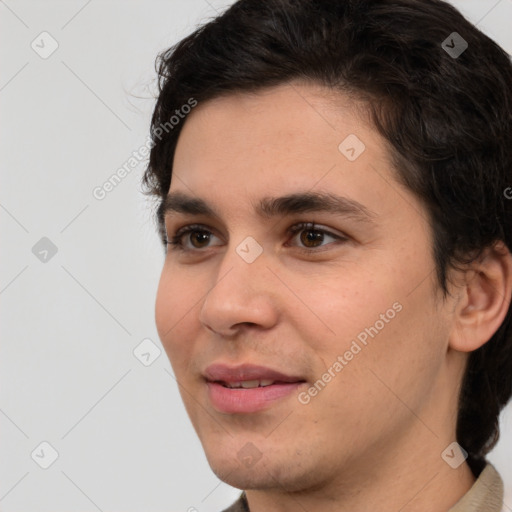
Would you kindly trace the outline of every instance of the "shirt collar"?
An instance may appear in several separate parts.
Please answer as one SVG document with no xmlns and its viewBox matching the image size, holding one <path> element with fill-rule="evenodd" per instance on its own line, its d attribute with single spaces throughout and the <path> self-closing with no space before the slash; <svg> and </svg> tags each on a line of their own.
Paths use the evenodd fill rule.
<svg viewBox="0 0 512 512">
<path fill-rule="evenodd" d="M 493 465 L 488 462 L 469 491 L 447 512 L 498 512 L 502 511 L 504 492 L 504 486 L 502 478 Z"/>
</svg>

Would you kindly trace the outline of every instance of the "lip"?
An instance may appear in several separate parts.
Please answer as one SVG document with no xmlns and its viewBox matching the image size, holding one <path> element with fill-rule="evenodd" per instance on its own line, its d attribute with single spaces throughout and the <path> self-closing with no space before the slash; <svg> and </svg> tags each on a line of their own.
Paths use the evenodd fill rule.
<svg viewBox="0 0 512 512">
<path fill-rule="evenodd" d="M 300 386 L 305 383 L 305 378 L 298 376 L 285 374 L 281 372 L 267 367 L 249 364 L 233 366 L 217 363 L 207 367 L 204 373 L 208 391 L 208 397 L 214 408 L 220 412 L 229 414 L 244 413 L 253 413 L 267 409 L 272 406 L 279 400 L 283 399 L 291 394 Z M 247 389 L 243 388 L 227 388 L 223 384 L 250 380 L 274 380 L 274 384 L 267 386 Z"/>
<path fill-rule="evenodd" d="M 204 373 L 205 378 L 209 381 L 236 382 L 252 380 L 263 380 L 267 379 L 276 381 L 289 383 L 293 382 L 304 381 L 304 377 L 285 374 L 267 367 L 249 364 L 245 364 L 237 366 L 229 366 L 218 362 L 207 367 Z"/>
</svg>

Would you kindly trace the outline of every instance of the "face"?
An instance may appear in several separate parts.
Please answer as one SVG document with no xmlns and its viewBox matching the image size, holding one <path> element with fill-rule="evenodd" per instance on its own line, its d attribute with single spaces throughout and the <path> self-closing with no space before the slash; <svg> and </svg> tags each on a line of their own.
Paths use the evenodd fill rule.
<svg viewBox="0 0 512 512">
<path fill-rule="evenodd" d="M 355 111 L 352 99 L 311 84 L 297 83 L 270 88 L 255 94 L 230 95 L 198 105 L 185 121 L 175 154 L 172 181 L 166 206 L 165 226 L 168 239 L 182 245 L 169 245 L 160 281 L 156 305 L 157 328 L 179 384 L 181 396 L 213 471 L 228 484 L 245 489 L 267 489 L 281 487 L 299 490 L 327 483 L 349 467 L 352 475 L 375 466 L 375 458 L 396 455 L 399 444 L 416 443 L 419 454 L 429 433 L 417 419 L 439 428 L 445 416 L 439 392 L 448 343 L 448 317 L 438 305 L 431 252 L 432 239 L 425 210 L 418 200 L 397 182 L 383 138 Z"/>
</svg>

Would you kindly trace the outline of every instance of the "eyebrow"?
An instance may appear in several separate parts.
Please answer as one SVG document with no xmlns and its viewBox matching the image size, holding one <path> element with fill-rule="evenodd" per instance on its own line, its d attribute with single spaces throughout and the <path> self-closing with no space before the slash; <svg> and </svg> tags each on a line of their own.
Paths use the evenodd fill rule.
<svg viewBox="0 0 512 512">
<path fill-rule="evenodd" d="M 335 214 L 351 218 L 361 223 L 373 224 L 377 214 L 353 199 L 329 193 L 309 192 L 294 193 L 278 197 L 265 197 L 255 204 L 255 211 L 261 217 L 267 219 L 279 216 L 283 216 L 301 213 L 324 212 Z M 216 210 L 201 198 L 190 196 L 181 192 L 174 192 L 167 195 L 160 205 L 157 214 L 159 220 L 162 224 L 168 216 L 173 214 L 200 215 L 217 218 L 221 217 Z"/>
</svg>

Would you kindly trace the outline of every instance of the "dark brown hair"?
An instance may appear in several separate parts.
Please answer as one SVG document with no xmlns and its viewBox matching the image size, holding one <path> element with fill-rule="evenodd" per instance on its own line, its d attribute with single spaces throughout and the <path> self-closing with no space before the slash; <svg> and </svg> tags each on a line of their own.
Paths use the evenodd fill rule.
<svg viewBox="0 0 512 512">
<path fill-rule="evenodd" d="M 170 188 L 174 153 L 181 128 L 186 121 L 169 125 L 169 119 L 192 99 L 200 103 L 230 93 L 255 91 L 297 79 L 309 81 L 362 98 L 368 106 L 374 126 L 385 137 L 396 166 L 397 178 L 425 203 L 434 236 L 433 253 L 439 285 L 446 298 L 448 270 L 479 256 L 485 248 L 500 240 L 511 248 L 512 202 L 503 195 L 512 182 L 512 67 L 509 55 L 446 2 L 435 0 L 239 0 L 222 14 L 158 56 L 159 93 L 151 124 L 152 147 L 144 181 L 147 190 L 162 200 Z M 499 434 L 499 413 L 512 395 L 512 346 L 511 309 L 492 339 L 470 355 L 460 394 L 457 427 L 457 441 L 469 454 L 468 462 L 475 475 L 483 468 L 486 455 L 497 442 Z M 461 49 L 464 40 L 468 47 L 458 56 L 449 48 Z M 158 218 L 161 233 L 163 220 L 159 209 Z"/>
</svg>

